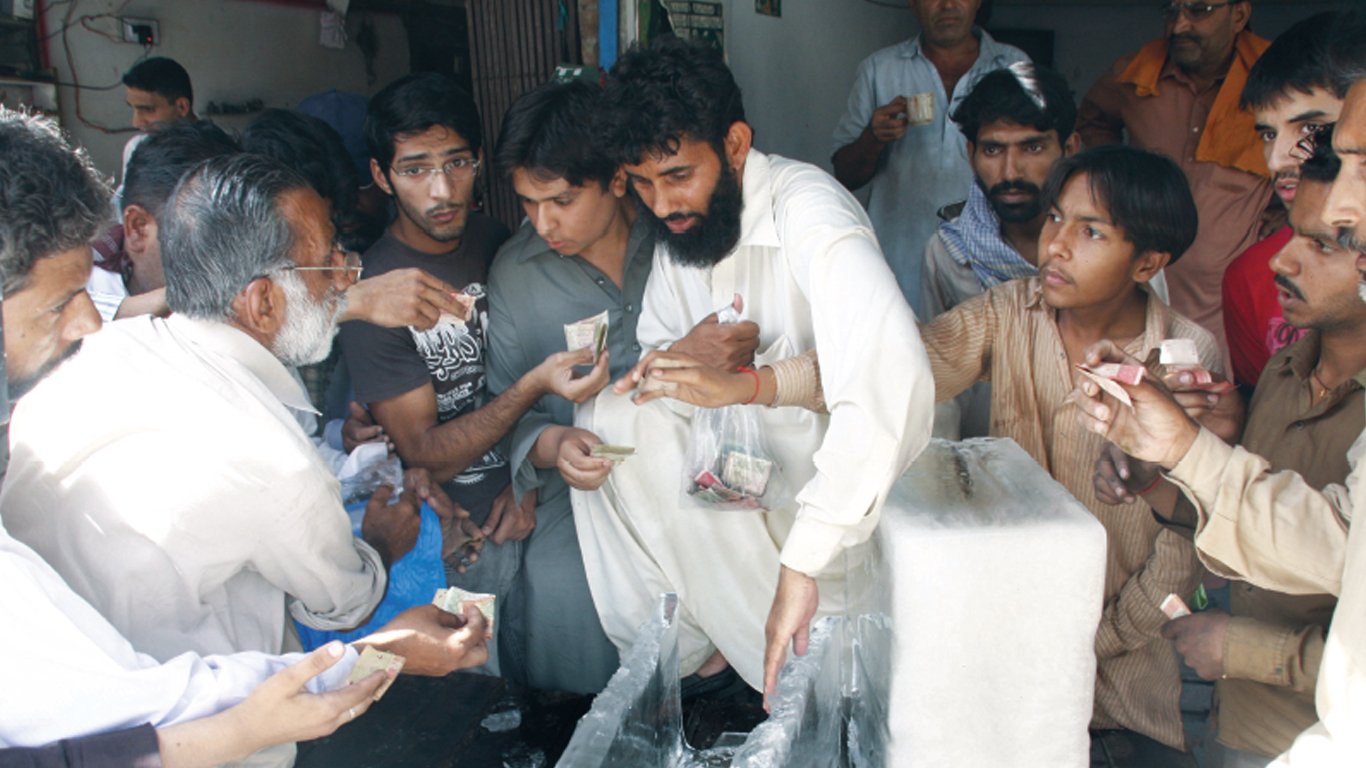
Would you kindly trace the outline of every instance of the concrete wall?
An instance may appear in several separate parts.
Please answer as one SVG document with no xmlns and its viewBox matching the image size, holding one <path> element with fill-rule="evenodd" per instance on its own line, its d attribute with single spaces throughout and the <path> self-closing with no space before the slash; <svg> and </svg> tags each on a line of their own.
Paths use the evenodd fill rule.
<svg viewBox="0 0 1366 768">
<path fill-rule="evenodd" d="M 752 0 L 726 0 L 727 58 L 744 92 L 747 113 L 758 134 L 757 145 L 762 149 L 829 167 L 830 136 L 844 109 L 857 64 L 871 52 L 914 35 L 918 29 L 907 4 L 891 0 L 786 0 L 780 18 L 757 15 Z M 1154 1 L 1048 3 L 1004 0 L 996 7 L 991 26 L 999 28 L 1051 29 L 1055 31 L 1055 65 L 1072 83 L 1080 98 L 1117 56 L 1132 51 L 1161 32 L 1162 22 Z M 1252 23 L 1258 33 L 1270 37 L 1310 14 L 1340 6 L 1331 2 L 1283 2 L 1256 2 Z"/>
<path fill-rule="evenodd" d="M 319 11 L 247 0 L 133 0 L 120 10 L 123 0 L 75 0 L 77 19 L 67 32 L 80 84 L 101 87 L 118 82 L 123 72 L 144 55 L 141 46 L 115 42 L 82 27 L 78 17 L 111 12 L 124 16 L 156 18 L 160 23 L 161 43 L 151 53 L 177 59 L 190 73 L 195 91 L 196 110 L 202 115 L 209 102 L 240 102 L 259 97 L 267 107 L 290 107 L 310 94 L 330 88 L 353 91 L 367 96 L 408 71 L 407 35 L 398 16 L 373 14 L 379 43 L 373 83 L 367 77 L 364 58 L 353 42 L 362 14 L 353 13 L 347 28 L 353 38 L 342 51 L 319 46 Z M 109 134 L 81 123 L 76 116 L 73 87 L 59 89 L 64 123 L 76 141 L 88 147 L 98 167 L 110 174 L 117 174 L 121 151 L 132 132 Z M 105 126 L 126 128 L 131 125 L 122 86 L 108 90 L 84 90 L 81 95 L 82 113 L 88 120 Z M 49 8 L 46 17 L 52 63 L 62 83 L 73 81 L 60 31 L 71 3 Z M 250 122 L 250 116 L 220 116 L 212 119 L 225 129 L 240 130 Z M 90 28 L 113 34 L 120 28 L 114 18 L 99 18 L 88 21 Z"/>
</svg>

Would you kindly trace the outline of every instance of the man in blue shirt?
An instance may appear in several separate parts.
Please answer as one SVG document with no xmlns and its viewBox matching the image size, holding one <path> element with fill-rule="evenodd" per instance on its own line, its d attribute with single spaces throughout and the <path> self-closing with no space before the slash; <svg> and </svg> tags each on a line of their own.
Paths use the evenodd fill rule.
<svg viewBox="0 0 1366 768">
<path fill-rule="evenodd" d="M 980 0 L 909 0 L 922 32 L 917 37 L 874 53 L 860 64 L 845 113 L 834 133 L 832 162 L 836 178 L 851 190 L 870 185 L 867 208 L 885 256 L 905 296 L 922 320 L 920 269 L 925 245 L 937 226 L 936 212 L 943 206 L 966 199 L 973 177 L 962 133 L 949 117 L 983 74 L 1029 58 L 1018 49 L 999 43 L 973 23 Z"/>
</svg>

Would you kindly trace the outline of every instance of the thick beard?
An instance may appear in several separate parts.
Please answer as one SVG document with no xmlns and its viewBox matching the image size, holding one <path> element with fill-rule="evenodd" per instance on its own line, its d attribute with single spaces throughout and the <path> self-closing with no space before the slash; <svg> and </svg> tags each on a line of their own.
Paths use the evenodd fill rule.
<svg viewBox="0 0 1366 768">
<path fill-rule="evenodd" d="M 687 267 L 710 268 L 728 256 L 740 238 L 743 199 L 739 183 L 733 168 L 722 159 L 722 171 L 707 206 L 707 213 L 699 215 L 697 222 L 687 231 L 675 234 L 668 227 L 665 221 L 651 215 L 658 240 L 664 243 L 671 260 L 676 264 Z"/>
<path fill-rule="evenodd" d="M 988 201 L 996 215 L 1001 222 L 1018 224 L 1032 221 L 1042 215 L 1042 192 L 1039 187 L 1028 182 L 1002 182 L 985 191 Z M 1034 196 L 1030 202 L 1015 204 L 1007 204 L 998 202 L 995 196 L 1000 193 L 1012 190 L 1031 192 Z"/>
<path fill-rule="evenodd" d="M 272 344 L 272 352 L 285 365 L 294 367 L 313 364 L 326 359 L 330 352 L 333 338 L 337 331 L 337 320 L 345 310 L 345 294 L 331 287 L 321 303 L 314 301 L 302 279 L 295 272 L 282 273 L 277 282 L 286 297 L 285 321 Z"/>
</svg>

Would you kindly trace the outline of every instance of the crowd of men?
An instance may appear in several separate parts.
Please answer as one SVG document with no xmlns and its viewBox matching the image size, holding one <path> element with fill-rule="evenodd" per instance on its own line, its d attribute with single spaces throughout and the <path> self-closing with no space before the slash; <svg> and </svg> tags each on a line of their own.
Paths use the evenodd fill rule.
<svg viewBox="0 0 1366 768">
<path fill-rule="evenodd" d="M 1347 766 L 1366 762 L 1366 553 L 1349 522 L 1365 498 L 1366 388 L 1366 11 L 1310 16 L 1269 42 L 1250 32 L 1251 0 L 1166 4 L 1165 34 L 1117 63 L 1078 103 L 1069 82 L 973 25 L 977 0 L 909 0 L 922 32 L 864 61 L 834 138 L 833 173 L 756 149 L 739 87 L 718 52 L 665 37 L 625 53 L 601 82 L 552 81 L 515 101 L 490 142 L 474 100 L 448 74 L 409 74 L 367 99 L 330 90 L 290 110 L 267 110 L 236 138 L 195 115 L 189 73 L 168 58 L 146 59 L 123 78 L 138 134 L 125 149 L 117 190 L 47 118 L 0 111 L 0 244 L 5 382 L 14 405 L 0 499 L 0 672 L 0 766 L 292 764 L 295 742 L 324 735 L 364 713 L 394 671 L 345 682 L 360 652 L 371 647 L 405 656 L 404 674 L 439 676 L 469 668 L 545 690 L 599 693 L 664 591 L 679 595 L 679 673 L 687 697 L 744 685 L 771 696 L 787 653 L 804 654 L 814 618 L 862 610 L 862 561 L 890 488 L 934 435 L 1011 437 L 1095 516 L 1107 530 L 1107 567 L 1097 637 L 1091 760 L 1095 766 Z M 764 434 L 765 456 L 741 456 L 749 485 L 773 472 L 790 491 L 744 510 L 708 508 L 684 474 L 699 413 L 744 406 Z M 439 528 L 445 584 L 496 598 L 495 623 L 471 603 L 459 615 L 424 602 L 385 612 L 396 564 L 417 547 L 428 510 Z M 337 478 L 352 451 L 377 443 L 402 462 L 402 485 L 382 485 L 363 503 L 357 536 Z M 1182 665 L 1215 684 L 1211 742 L 1196 757 L 1182 718 Z M 514 188 L 525 217 L 514 232 L 480 210 L 480 182 L 491 175 Z M 1075 370 L 1105 362 L 1145 366 L 1125 405 Z M 1169 620 L 1162 599 L 1217 589 L 1230 579 L 1223 605 Z M 1175 371 L 1159 364 L 1160 347 L 1183 339 L 1199 360 Z M 587 346 L 566 344 L 567 327 L 603 315 L 604 331 Z M 358 630 L 361 637 L 300 654 L 302 637 Z"/>
</svg>

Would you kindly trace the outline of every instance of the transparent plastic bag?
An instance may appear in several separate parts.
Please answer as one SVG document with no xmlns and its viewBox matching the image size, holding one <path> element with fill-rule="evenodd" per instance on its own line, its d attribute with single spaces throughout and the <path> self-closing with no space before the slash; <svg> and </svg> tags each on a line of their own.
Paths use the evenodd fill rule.
<svg viewBox="0 0 1366 768">
<path fill-rule="evenodd" d="M 780 507 L 792 499 L 778 462 L 765 443 L 763 426 L 757 406 L 734 405 L 715 409 L 696 409 L 693 415 L 689 443 L 683 466 L 683 488 L 692 503 L 709 509 L 766 510 Z"/>
</svg>

